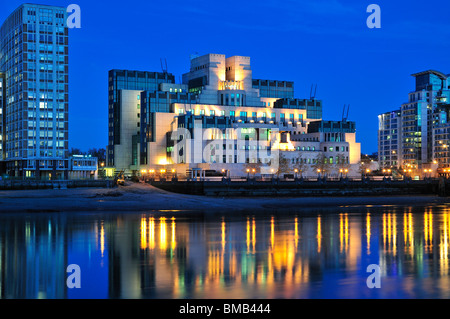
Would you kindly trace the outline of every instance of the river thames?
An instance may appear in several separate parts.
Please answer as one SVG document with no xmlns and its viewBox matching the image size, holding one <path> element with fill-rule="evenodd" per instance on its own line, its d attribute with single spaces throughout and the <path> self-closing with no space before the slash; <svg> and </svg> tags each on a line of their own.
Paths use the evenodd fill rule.
<svg viewBox="0 0 450 319">
<path fill-rule="evenodd" d="M 155 298 L 222 299 L 249 298 L 450 298 L 449 248 L 450 234 L 450 205 L 431 205 L 424 207 L 392 206 L 368 206 L 351 207 L 253 211 L 234 213 L 189 212 L 177 211 L 151 211 L 144 213 L 126 213 L 108 212 L 96 213 L 78 212 L 64 213 L 0 214 L 0 298 L 124 298 L 128 299 Z M 81 289 L 70 289 L 66 287 L 67 265 L 78 264 L 81 271 Z M 368 289 L 366 282 L 369 275 L 366 268 L 372 264 L 380 266 L 381 288 Z"/>
</svg>

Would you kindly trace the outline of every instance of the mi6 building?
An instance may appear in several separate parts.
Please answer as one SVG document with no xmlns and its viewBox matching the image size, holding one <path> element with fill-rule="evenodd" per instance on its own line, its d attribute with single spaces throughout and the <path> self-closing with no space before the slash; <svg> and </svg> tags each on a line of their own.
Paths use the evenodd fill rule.
<svg viewBox="0 0 450 319">
<path fill-rule="evenodd" d="M 109 126 L 108 165 L 125 174 L 154 173 L 170 173 L 190 176 L 194 170 L 204 175 L 208 173 L 222 173 L 234 176 L 253 174 L 287 174 L 297 172 L 303 176 L 323 174 L 339 176 L 343 172 L 349 175 L 359 175 L 360 144 L 356 142 L 356 124 L 345 119 L 338 121 L 326 121 L 322 119 L 322 102 L 312 97 L 308 99 L 298 99 L 294 97 L 294 83 L 290 81 L 281 81 L 253 78 L 250 57 L 240 56 L 225 57 L 222 53 L 191 57 L 190 70 L 182 76 L 182 83 L 175 83 L 175 76 L 166 72 L 150 72 L 123 70 L 110 70 L 109 75 Z"/>
</svg>

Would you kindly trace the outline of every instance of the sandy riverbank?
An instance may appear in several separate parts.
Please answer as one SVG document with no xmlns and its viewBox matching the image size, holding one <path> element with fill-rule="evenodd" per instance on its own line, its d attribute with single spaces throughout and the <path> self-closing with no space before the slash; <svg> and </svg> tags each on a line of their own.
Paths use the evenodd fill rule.
<svg viewBox="0 0 450 319">
<path fill-rule="evenodd" d="M 158 210 L 209 211 L 213 212 L 222 211 L 256 211 L 270 209 L 295 209 L 311 207 L 330 207 L 370 205 L 374 206 L 387 205 L 409 205 L 418 206 L 434 204 L 444 204 L 449 203 L 450 199 L 434 196 L 401 196 L 379 197 L 322 197 L 278 198 L 274 197 L 254 198 L 228 198 L 196 196 L 170 193 L 145 184 L 129 184 L 125 186 L 121 186 L 115 189 L 102 189 L 92 188 L 86 189 L 46 190 L 0 191 L 0 212 L 6 213 L 11 212 L 70 212 L 74 211 L 141 212 Z"/>
</svg>

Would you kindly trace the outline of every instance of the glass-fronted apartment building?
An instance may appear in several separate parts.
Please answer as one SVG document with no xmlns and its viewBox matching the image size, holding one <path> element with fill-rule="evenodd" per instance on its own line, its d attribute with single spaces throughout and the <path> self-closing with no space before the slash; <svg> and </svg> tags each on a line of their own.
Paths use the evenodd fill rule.
<svg viewBox="0 0 450 319">
<path fill-rule="evenodd" d="M 2 24 L 0 30 L 0 71 L 5 74 L 6 101 L 3 107 L 3 118 L 4 160 L 6 164 L 6 173 L 13 177 L 40 178 L 67 178 L 68 162 L 68 37 L 68 29 L 66 25 L 67 15 L 65 8 L 53 6 L 29 4 L 24 4 L 15 10 Z"/>
<path fill-rule="evenodd" d="M 378 147 L 379 155 L 382 167 L 412 168 L 418 170 L 423 167 L 428 167 L 433 164 L 437 164 L 441 167 L 448 167 L 448 151 L 449 143 L 447 137 L 447 128 L 450 124 L 448 114 L 448 105 L 450 97 L 450 83 L 446 74 L 433 70 L 427 70 L 412 75 L 416 80 L 415 90 L 408 95 L 408 102 L 403 104 L 399 110 L 379 115 Z"/>
<path fill-rule="evenodd" d="M 356 130 L 354 122 L 322 122 L 322 101 L 313 99 L 294 99 L 294 82 L 253 79 L 249 57 L 241 56 L 226 57 L 220 53 L 191 57 L 190 71 L 182 75 L 182 83 L 176 84 L 173 75 L 166 73 L 153 73 L 159 82 L 152 87 L 124 86 L 125 80 L 119 85 L 117 81 L 117 71 L 123 75 L 136 71 L 110 70 L 110 143 L 108 165 L 128 174 L 138 174 L 144 170 L 174 170 L 183 175 L 190 170 L 226 171 L 235 176 L 246 174 L 244 170 L 245 165 L 269 166 L 273 164 L 275 153 L 282 152 L 291 164 L 307 164 L 310 174 L 316 174 L 313 169 L 319 155 L 326 153 L 327 162 L 332 165 L 339 161 L 355 168 L 360 159 L 360 145 L 355 138 Z M 309 125 L 319 125 L 314 132 L 308 132 Z M 121 136 L 116 142 L 114 136 Z M 327 133 L 322 132 L 333 128 Z"/>
<path fill-rule="evenodd" d="M 5 115 L 3 111 L 6 103 L 6 89 L 5 74 L 2 72 L 0 72 L 0 175 L 5 169 L 5 164 L 4 160 L 5 156 L 4 151 L 4 141 L 3 134 L 4 126 L 3 128 L 4 119 L 4 115 Z"/>
<path fill-rule="evenodd" d="M 402 148 L 400 148 L 401 142 L 400 138 L 402 137 L 401 130 L 401 110 L 396 111 L 388 112 L 382 114 L 378 116 L 378 124 L 379 128 L 378 133 L 378 155 L 380 167 L 386 168 L 390 168 L 397 167 L 399 159 L 401 156 L 401 152 Z"/>
<path fill-rule="evenodd" d="M 107 159 L 107 165 L 111 167 L 115 167 L 115 157 L 121 156 L 120 151 L 117 155 L 115 148 L 116 145 L 121 145 L 121 128 L 124 115 L 121 108 L 122 100 L 121 90 L 133 90 L 142 91 L 147 90 L 153 92 L 158 92 L 160 83 L 175 83 L 175 78 L 172 74 L 165 72 L 150 72 L 130 70 L 122 70 L 114 69 L 109 71 L 108 80 L 109 87 L 108 108 L 108 136 Z M 140 115 L 140 109 L 141 105 L 140 96 L 137 100 L 135 113 Z M 136 125 L 136 131 L 134 135 L 140 135 L 140 123 Z M 140 122 L 140 117 L 135 119 L 136 123 Z"/>
</svg>

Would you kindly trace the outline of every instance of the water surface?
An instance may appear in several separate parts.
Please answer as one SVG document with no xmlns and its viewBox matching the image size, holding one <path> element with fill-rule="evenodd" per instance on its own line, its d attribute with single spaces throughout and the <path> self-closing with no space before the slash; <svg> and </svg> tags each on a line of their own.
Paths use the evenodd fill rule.
<svg viewBox="0 0 450 319">
<path fill-rule="evenodd" d="M 202 212 L 189 213 L 172 211 L 125 214 L 110 213 L 0 214 L 0 298 L 242 298 L 450 298 L 449 256 L 450 208 L 446 206 L 412 207 L 346 207 L 322 209 L 215 214 Z M 68 289 L 66 285 L 67 274 L 66 269 L 69 264 L 78 264 L 81 270 L 81 289 Z M 369 289 L 365 281 L 369 275 L 366 271 L 369 264 L 379 264 L 381 272 L 381 289 Z"/>
</svg>

